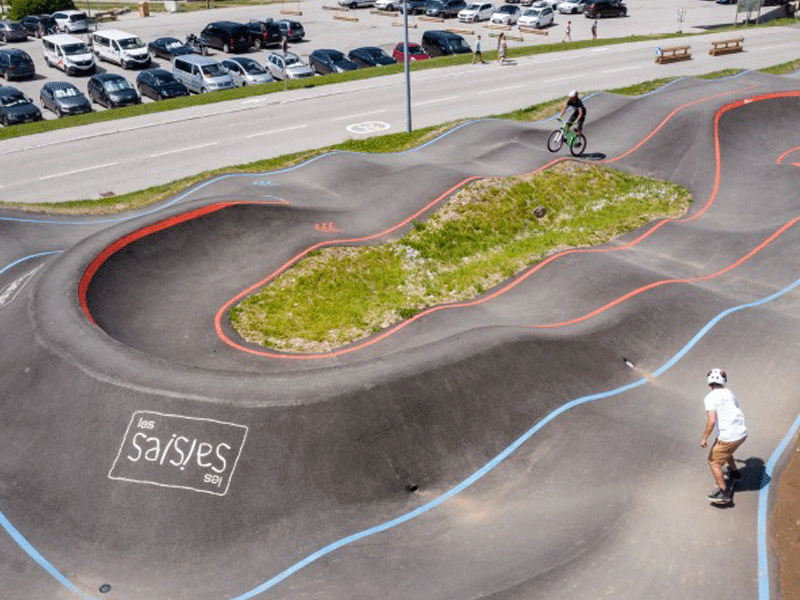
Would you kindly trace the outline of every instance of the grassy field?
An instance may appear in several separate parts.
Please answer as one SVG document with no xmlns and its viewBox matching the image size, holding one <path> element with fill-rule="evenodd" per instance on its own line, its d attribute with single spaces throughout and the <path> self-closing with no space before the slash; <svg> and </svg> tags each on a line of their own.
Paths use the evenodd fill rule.
<svg viewBox="0 0 800 600">
<path fill-rule="evenodd" d="M 535 175 L 481 180 L 465 187 L 427 220 L 415 222 L 410 231 L 399 240 L 368 247 L 332 247 L 315 252 L 231 310 L 231 323 L 244 339 L 289 352 L 321 352 L 357 340 L 410 317 L 426 307 L 474 298 L 560 248 L 598 245 L 657 218 L 683 214 L 691 201 L 688 191 L 676 185 L 624 173 L 603 167 L 567 162 Z M 541 205 L 546 211 L 545 217 L 535 218 L 533 210 Z"/>
</svg>

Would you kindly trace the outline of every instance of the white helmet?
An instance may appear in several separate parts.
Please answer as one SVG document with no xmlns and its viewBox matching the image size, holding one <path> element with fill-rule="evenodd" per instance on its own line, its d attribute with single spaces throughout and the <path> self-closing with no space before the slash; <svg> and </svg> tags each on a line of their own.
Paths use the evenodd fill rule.
<svg viewBox="0 0 800 600">
<path fill-rule="evenodd" d="M 727 377 L 726 372 L 719 368 L 714 368 L 708 372 L 707 377 L 707 382 L 710 386 L 712 384 L 717 384 L 723 386 L 727 383 Z"/>
<path fill-rule="evenodd" d="M 577 97 L 578 95 L 578 91 L 576 90 L 571 90 L 568 95 L 568 97 Z"/>
</svg>

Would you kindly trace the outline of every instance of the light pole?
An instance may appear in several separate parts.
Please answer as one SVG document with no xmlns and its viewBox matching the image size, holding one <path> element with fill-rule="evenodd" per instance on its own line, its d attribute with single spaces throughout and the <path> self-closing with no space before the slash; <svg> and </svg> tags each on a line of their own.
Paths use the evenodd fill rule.
<svg viewBox="0 0 800 600">
<path fill-rule="evenodd" d="M 404 24 L 404 66 L 406 86 L 406 101 L 407 123 L 407 131 L 409 134 L 412 130 L 411 101 L 410 82 L 409 57 L 408 28 L 408 15 L 407 0 L 403 0 Z"/>
</svg>

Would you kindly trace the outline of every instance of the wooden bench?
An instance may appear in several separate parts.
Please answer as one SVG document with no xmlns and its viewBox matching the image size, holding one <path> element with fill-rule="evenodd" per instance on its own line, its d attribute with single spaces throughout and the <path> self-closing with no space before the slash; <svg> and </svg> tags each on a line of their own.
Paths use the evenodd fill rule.
<svg viewBox="0 0 800 600">
<path fill-rule="evenodd" d="M 691 59 L 690 46 L 681 46 L 662 48 L 657 49 L 657 55 L 655 61 L 658 64 L 662 64 L 684 60 L 688 60 Z"/>
<path fill-rule="evenodd" d="M 357 22 L 359 21 L 359 17 L 355 16 L 351 16 L 343 14 L 338 14 L 338 13 L 333 15 L 333 19 L 338 20 L 346 21 Z"/>
<path fill-rule="evenodd" d="M 454 27 L 452 28 L 447 28 L 446 31 L 462 35 L 474 35 L 475 33 L 474 29 L 466 28 L 460 28 Z"/>
<path fill-rule="evenodd" d="M 709 54 L 713 56 L 724 54 L 739 52 L 743 51 L 743 46 L 744 38 L 742 37 L 724 40 L 712 41 L 712 47 L 709 51 Z"/>
<path fill-rule="evenodd" d="M 543 29 L 527 27 L 523 26 L 519 26 L 518 28 L 520 32 L 525 33 L 531 33 L 539 35 L 549 35 L 549 31 Z"/>
</svg>

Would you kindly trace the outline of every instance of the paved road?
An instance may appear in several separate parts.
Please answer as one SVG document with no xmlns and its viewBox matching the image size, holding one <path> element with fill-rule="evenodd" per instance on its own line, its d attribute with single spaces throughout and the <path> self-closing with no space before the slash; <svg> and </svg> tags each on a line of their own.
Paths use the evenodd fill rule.
<svg viewBox="0 0 800 600">
<path fill-rule="evenodd" d="M 404 79 L 400 75 L 373 80 L 280 93 L 267 96 L 145 116 L 0 142 L 0 158 L 14 176 L 0 183 L 0 191 L 8 201 L 38 202 L 100 197 L 104 193 L 122 194 L 207 170 L 318 147 L 365 135 L 364 130 L 382 133 L 406 130 Z M 571 88 L 586 90 L 607 89 L 665 76 L 700 74 L 726 68 L 755 69 L 793 59 L 800 55 L 800 40 L 795 26 L 748 32 L 745 53 L 716 57 L 708 56 L 709 40 L 720 38 L 712 34 L 692 39 L 695 59 L 669 65 L 656 65 L 653 61 L 656 44 L 647 42 L 522 58 L 504 67 L 494 64 L 457 67 L 417 73 L 413 79 L 413 123 L 416 128 L 462 118 L 477 118 L 508 111 L 564 95 Z M 590 116 L 590 145 L 594 142 Z"/>
<path fill-rule="evenodd" d="M 428 313 L 374 344 L 343 354 L 304 359 L 271 358 L 235 341 L 223 318 L 218 332 L 213 324 L 228 300 L 316 242 L 334 239 L 314 224 L 334 221 L 346 238 L 381 232 L 410 217 L 470 176 L 518 173 L 541 167 L 554 158 L 542 149 L 550 125 L 484 121 L 465 126 L 416 151 L 392 156 L 331 155 L 282 173 L 222 178 L 142 212 L 101 219 L 0 214 L 0 381 L 0 527 L 0 573 L 4 598 L 363 599 L 728 598 L 743 600 L 780 598 L 765 535 L 772 458 L 798 416 L 798 278 L 800 274 L 796 118 L 800 104 L 796 79 L 751 73 L 718 81 L 683 80 L 639 99 L 600 94 L 587 99 L 592 118 L 593 160 L 686 184 L 696 199 L 685 219 L 651 224 L 595 250 L 557 256 L 543 268 L 519 273 L 494 300 Z M 739 456 L 744 477 L 731 510 L 711 509 L 704 497 L 712 482 L 697 442 L 703 418 L 704 373 L 712 366 L 724 366 L 749 418 L 750 435 Z"/>
</svg>

